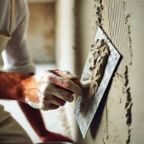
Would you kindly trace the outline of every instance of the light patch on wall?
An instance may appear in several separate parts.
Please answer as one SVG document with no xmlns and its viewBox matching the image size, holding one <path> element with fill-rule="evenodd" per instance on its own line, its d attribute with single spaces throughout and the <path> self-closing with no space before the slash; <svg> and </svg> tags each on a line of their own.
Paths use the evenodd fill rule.
<svg viewBox="0 0 144 144">
<path fill-rule="evenodd" d="M 37 63 L 46 63 L 53 62 L 55 61 L 54 52 L 54 38 L 55 30 L 54 32 L 55 26 L 55 3 L 29 3 L 30 18 L 29 19 L 28 38 L 29 50 L 32 56 L 33 60 Z"/>
</svg>

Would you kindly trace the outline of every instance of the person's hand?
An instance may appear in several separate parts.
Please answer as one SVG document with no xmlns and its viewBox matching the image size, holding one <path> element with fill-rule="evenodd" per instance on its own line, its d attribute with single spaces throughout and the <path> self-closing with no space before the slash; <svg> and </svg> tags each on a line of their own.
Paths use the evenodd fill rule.
<svg viewBox="0 0 144 144">
<path fill-rule="evenodd" d="M 68 137 L 64 136 L 60 134 L 48 131 L 46 131 L 46 133 L 42 136 L 40 138 L 42 142 L 46 143 L 51 142 L 55 142 L 53 141 L 58 142 L 73 142 L 73 140 Z"/>
<path fill-rule="evenodd" d="M 24 89 L 25 101 L 27 103 L 31 106 L 35 108 L 46 110 L 49 110 L 59 108 L 59 107 L 64 105 L 67 102 L 72 102 L 74 99 L 74 95 L 76 96 L 80 96 L 81 94 L 81 90 L 79 80 L 75 77 L 74 77 L 69 73 L 64 72 L 66 71 L 54 70 L 50 70 L 45 73 L 40 80 L 37 80 L 35 75 L 23 80 L 22 83 Z"/>
</svg>

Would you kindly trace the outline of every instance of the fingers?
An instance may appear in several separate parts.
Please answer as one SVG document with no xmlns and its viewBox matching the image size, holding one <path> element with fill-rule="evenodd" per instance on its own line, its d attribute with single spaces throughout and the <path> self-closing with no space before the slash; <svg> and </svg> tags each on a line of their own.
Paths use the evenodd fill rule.
<svg viewBox="0 0 144 144">
<path fill-rule="evenodd" d="M 52 104 L 47 104 L 49 105 L 44 104 L 42 108 L 42 110 L 52 110 L 60 108 L 59 107 L 59 106 Z"/>
<path fill-rule="evenodd" d="M 77 84 L 81 87 L 82 87 L 82 85 L 79 79 L 78 78 L 78 77 L 72 75 L 70 72 L 66 71 L 62 71 L 57 69 L 52 69 L 54 70 L 49 70 L 49 72 L 50 72 L 64 78 L 69 79 L 76 83 Z"/>
<path fill-rule="evenodd" d="M 59 107 L 64 105 L 66 102 L 66 101 L 60 99 L 52 95 L 48 95 L 44 100 L 42 109 L 45 110 L 53 110 L 59 108 Z"/>
<path fill-rule="evenodd" d="M 64 105 L 68 100 L 68 102 L 72 102 L 74 99 L 74 94 L 78 96 L 81 96 L 82 94 L 81 90 L 81 86 L 80 82 L 77 77 L 72 76 L 70 73 L 57 70 L 50 70 L 49 72 L 45 73 L 42 77 L 40 82 L 39 83 L 39 90 L 43 96 L 41 100 L 42 104 L 42 109 L 45 110 L 56 109 Z"/>
<path fill-rule="evenodd" d="M 68 91 L 57 87 L 51 84 L 51 87 L 45 91 L 45 95 L 43 99 L 43 108 L 41 109 L 46 110 L 55 109 L 59 107 L 64 105 L 66 102 L 66 101 L 71 102 L 75 99 L 74 98 L 71 92 Z"/>
<path fill-rule="evenodd" d="M 48 95 L 46 98 L 45 96 L 44 103 L 45 104 L 47 105 L 48 104 L 53 104 L 58 106 L 62 106 L 67 102 L 64 100 L 60 99 L 53 95 Z"/>
<path fill-rule="evenodd" d="M 48 73 L 47 77 L 50 82 L 58 86 L 68 90 L 77 95 L 81 95 L 81 88 L 76 83 L 69 79 L 61 77 L 57 75 L 52 73 Z"/>
<path fill-rule="evenodd" d="M 73 94 L 70 92 L 64 89 L 57 87 L 54 85 L 52 86 L 51 87 L 48 91 L 50 93 L 60 99 L 64 100 L 65 101 L 72 102 L 74 99 Z"/>
<path fill-rule="evenodd" d="M 71 79 L 77 79 L 77 77 L 72 75 L 70 72 L 66 71 L 62 71 L 57 69 L 52 69 L 54 70 L 49 70 L 49 72 L 53 73 L 61 77 Z"/>
</svg>

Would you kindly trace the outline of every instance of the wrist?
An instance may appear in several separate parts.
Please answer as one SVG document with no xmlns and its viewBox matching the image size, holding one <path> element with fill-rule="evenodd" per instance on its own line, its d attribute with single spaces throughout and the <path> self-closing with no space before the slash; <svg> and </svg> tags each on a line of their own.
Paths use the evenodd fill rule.
<svg viewBox="0 0 144 144">
<path fill-rule="evenodd" d="M 16 84 L 10 88 L 7 89 L 9 90 L 6 90 L 8 94 L 7 94 L 10 99 L 16 100 L 22 102 L 24 102 L 24 93 L 23 88 L 20 83 L 18 83 Z"/>
<path fill-rule="evenodd" d="M 38 82 L 35 77 L 36 76 L 30 76 L 26 78 L 21 81 L 21 84 L 23 88 L 24 98 L 24 100 L 27 104 L 27 102 L 38 103 L 39 101 L 37 94 Z"/>
</svg>

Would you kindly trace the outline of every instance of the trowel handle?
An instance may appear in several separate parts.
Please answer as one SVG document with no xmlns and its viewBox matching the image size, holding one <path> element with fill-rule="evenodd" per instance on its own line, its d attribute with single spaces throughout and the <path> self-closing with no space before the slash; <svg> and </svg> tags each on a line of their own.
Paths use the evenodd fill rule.
<svg viewBox="0 0 144 144">
<path fill-rule="evenodd" d="M 89 80 L 85 80 L 87 81 L 81 81 L 82 86 L 83 88 L 87 88 L 90 87 L 91 81 Z"/>
</svg>

